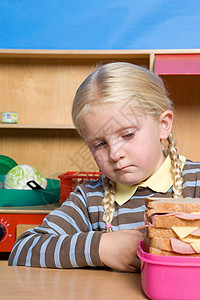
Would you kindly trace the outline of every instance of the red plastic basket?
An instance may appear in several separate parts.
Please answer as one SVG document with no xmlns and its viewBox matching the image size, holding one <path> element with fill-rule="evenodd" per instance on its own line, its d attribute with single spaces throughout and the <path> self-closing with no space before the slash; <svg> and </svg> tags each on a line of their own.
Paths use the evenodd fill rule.
<svg viewBox="0 0 200 300">
<path fill-rule="evenodd" d="M 67 172 L 58 176 L 60 178 L 60 182 L 61 200 L 61 204 L 68 198 L 70 193 L 76 188 L 76 186 L 82 183 L 86 180 L 95 180 L 99 179 L 99 178 L 102 173 L 100 172 Z"/>
</svg>

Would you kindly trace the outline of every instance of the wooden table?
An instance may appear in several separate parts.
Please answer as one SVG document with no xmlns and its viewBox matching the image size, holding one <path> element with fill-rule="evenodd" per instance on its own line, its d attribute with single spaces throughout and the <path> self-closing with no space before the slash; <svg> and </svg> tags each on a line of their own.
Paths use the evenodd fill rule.
<svg viewBox="0 0 200 300">
<path fill-rule="evenodd" d="M 33 299 L 40 300 L 48 299 L 89 300 L 104 300 L 108 299 L 115 300 L 129 300 L 149 299 L 143 294 L 140 283 L 140 274 L 129 273 L 125 273 L 113 271 L 90 269 L 49 269 L 22 267 L 16 267 L 0 266 L 0 298 L 8 300 L 17 299 Z"/>
</svg>

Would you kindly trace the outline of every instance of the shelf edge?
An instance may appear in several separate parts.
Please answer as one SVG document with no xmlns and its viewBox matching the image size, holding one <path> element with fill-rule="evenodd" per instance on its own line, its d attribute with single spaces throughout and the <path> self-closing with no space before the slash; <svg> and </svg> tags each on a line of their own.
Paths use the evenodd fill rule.
<svg viewBox="0 0 200 300">
<path fill-rule="evenodd" d="M 0 129 L 75 129 L 75 127 L 73 125 L 69 124 L 63 125 L 65 124 L 2 124 L 1 122 L 0 127 Z"/>
</svg>

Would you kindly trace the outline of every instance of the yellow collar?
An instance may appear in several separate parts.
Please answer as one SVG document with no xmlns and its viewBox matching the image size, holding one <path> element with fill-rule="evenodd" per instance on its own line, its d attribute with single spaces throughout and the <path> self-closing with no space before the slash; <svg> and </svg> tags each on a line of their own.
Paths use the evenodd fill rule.
<svg viewBox="0 0 200 300">
<path fill-rule="evenodd" d="M 173 184 L 173 175 L 171 171 L 171 160 L 169 156 L 170 155 L 168 155 L 164 162 L 156 172 L 151 177 L 137 185 L 133 185 L 129 186 L 118 183 L 116 183 L 116 200 L 115 200 L 119 205 L 123 205 L 126 202 L 133 196 L 136 191 L 138 187 L 147 187 L 156 192 L 162 193 L 166 193 Z M 180 156 L 180 159 L 182 163 L 181 169 L 183 169 L 186 159 L 184 156 Z"/>
</svg>

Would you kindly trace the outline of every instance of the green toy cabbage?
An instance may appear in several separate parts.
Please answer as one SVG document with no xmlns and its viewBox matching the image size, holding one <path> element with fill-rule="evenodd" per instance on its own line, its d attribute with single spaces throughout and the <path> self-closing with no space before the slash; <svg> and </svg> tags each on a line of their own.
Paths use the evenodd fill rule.
<svg viewBox="0 0 200 300">
<path fill-rule="evenodd" d="M 31 189 L 26 183 L 31 180 L 33 180 L 38 184 L 44 189 L 46 189 L 47 185 L 47 181 L 45 177 L 38 172 L 37 169 L 31 166 L 24 164 L 16 166 L 9 171 L 6 175 L 4 186 L 5 189 L 12 189 L 29 190 Z"/>
</svg>

